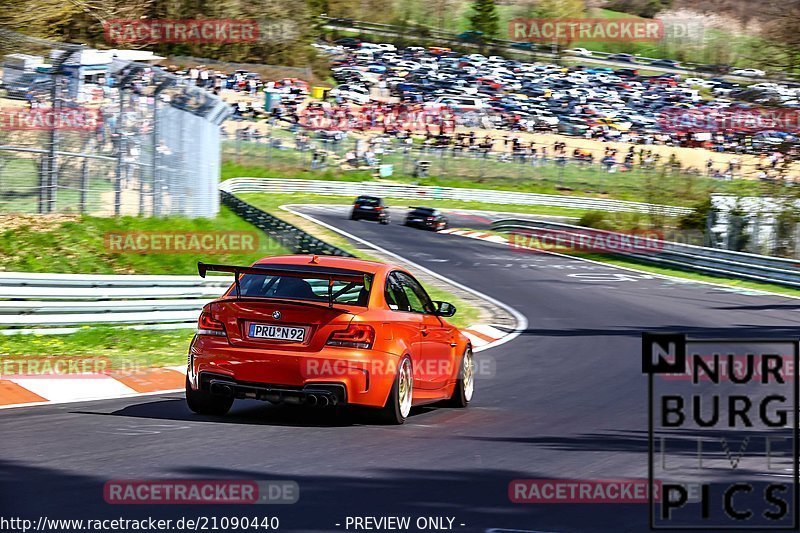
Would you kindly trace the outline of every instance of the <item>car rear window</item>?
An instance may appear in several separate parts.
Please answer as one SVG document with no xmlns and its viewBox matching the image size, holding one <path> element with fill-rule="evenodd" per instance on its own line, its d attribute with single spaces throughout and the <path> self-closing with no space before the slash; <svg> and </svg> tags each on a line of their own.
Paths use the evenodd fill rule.
<svg viewBox="0 0 800 533">
<path fill-rule="evenodd" d="M 252 274 L 245 274 L 240 279 L 240 296 L 248 297 L 291 299 L 328 303 L 328 279 L 316 278 L 312 275 L 306 277 Z M 373 276 L 369 274 L 364 274 L 363 281 L 357 282 L 334 280 L 332 289 L 333 303 L 367 307 Z"/>
<path fill-rule="evenodd" d="M 363 205 L 372 206 L 377 206 L 381 203 L 379 198 L 369 197 L 360 197 L 355 201 L 358 203 Z"/>
</svg>

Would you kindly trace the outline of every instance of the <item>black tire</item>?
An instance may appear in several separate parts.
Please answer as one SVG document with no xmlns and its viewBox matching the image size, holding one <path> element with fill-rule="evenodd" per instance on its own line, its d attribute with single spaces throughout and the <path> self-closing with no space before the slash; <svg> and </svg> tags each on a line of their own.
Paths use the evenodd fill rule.
<svg viewBox="0 0 800 533">
<path fill-rule="evenodd" d="M 380 224 L 384 225 L 388 225 L 389 223 L 389 219 L 387 218 L 383 218 L 379 220 Z"/>
<path fill-rule="evenodd" d="M 410 368 L 411 363 L 410 359 L 406 356 L 398 367 L 398 371 L 384 407 L 377 411 L 375 418 L 378 423 L 389 425 L 400 425 L 404 423 L 407 418 L 408 414 L 403 414 L 401 409 L 400 392 L 400 377 L 403 366 L 406 360 Z"/>
<path fill-rule="evenodd" d="M 356 221 L 359 220 L 358 217 L 352 214 L 351 213 L 350 220 Z"/>
<path fill-rule="evenodd" d="M 472 364 L 472 351 L 470 347 L 468 347 L 462 359 L 458 377 L 452 396 L 446 403 L 448 407 L 463 408 L 467 407 L 472 398 L 472 393 L 468 393 L 466 389 L 465 376 L 465 369 L 464 365 L 467 360 Z M 474 374 L 470 378 L 472 381 L 472 390 L 474 393 Z"/>
<path fill-rule="evenodd" d="M 186 401 L 190 410 L 198 414 L 220 416 L 225 415 L 230 409 L 235 398 L 213 395 L 203 390 L 193 390 L 191 386 L 187 375 L 185 384 L 186 392 Z"/>
</svg>

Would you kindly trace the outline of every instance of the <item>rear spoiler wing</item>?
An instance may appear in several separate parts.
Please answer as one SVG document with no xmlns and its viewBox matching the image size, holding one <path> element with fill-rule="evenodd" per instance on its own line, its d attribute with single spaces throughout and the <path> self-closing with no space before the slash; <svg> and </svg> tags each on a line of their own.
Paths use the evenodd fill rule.
<svg viewBox="0 0 800 533">
<path fill-rule="evenodd" d="M 369 274 L 346 269 L 328 268 L 319 268 L 315 266 L 299 265 L 282 265 L 244 266 L 213 264 L 206 264 L 198 261 L 198 270 L 200 277 L 205 278 L 207 272 L 211 271 L 233 273 L 235 277 L 236 297 L 241 298 L 240 277 L 243 274 L 265 275 L 272 276 L 290 276 L 288 277 L 328 279 L 328 307 L 333 308 L 333 281 L 344 281 L 354 283 L 366 283 L 366 278 Z"/>
</svg>

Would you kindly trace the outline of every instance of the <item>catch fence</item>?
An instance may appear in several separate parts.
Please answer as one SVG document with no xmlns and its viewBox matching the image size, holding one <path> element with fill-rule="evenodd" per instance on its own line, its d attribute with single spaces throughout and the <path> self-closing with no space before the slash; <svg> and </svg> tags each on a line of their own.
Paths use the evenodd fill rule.
<svg viewBox="0 0 800 533">
<path fill-rule="evenodd" d="M 230 108 L 220 98 L 152 64 L 124 61 L 115 50 L 99 50 L 33 38 L 0 28 L 0 56 L 2 63 L 2 89 L 0 93 L 0 213 L 83 213 L 93 215 L 154 215 L 215 216 L 219 207 L 218 186 L 220 163 L 220 124 L 230 115 Z"/>
</svg>

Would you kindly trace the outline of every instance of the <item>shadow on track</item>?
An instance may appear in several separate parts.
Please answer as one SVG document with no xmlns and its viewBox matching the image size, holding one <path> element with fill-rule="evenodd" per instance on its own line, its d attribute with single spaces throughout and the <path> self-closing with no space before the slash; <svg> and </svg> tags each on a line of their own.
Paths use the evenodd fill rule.
<svg viewBox="0 0 800 533">
<path fill-rule="evenodd" d="M 647 517 L 647 507 L 643 505 L 587 505 L 565 514 L 563 505 L 518 505 L 510 503 L 508 493 L 509 483 L 523 476 L 513 471 L 480 469 L 463 471 L 416 470 L 393 467 L 364 468 L 357 476 L 328 476 L 321 474 L 294 475 L 268 469 L 183 464 L 161 469 L 156 477 L 163 479 L 295 480 L 300 486 L 300 501 L 293 505 L 109 505 L 103 497 L 105 481 L 127 479 L 124 467 L 119 473 L 100 465 L 96 471 L 76 473 L 63 468 L 51 468 L 0 460 L 0 514 L 37 520 L 40 515 L 55 519 L 171 519 L 222 516 L 253 517 L 276 516 L 281 520 L 280 531 L 342 531 L 347 516 L 447 516 L 456 518 L 455 530 L 469 532 L 483 532 L 492 527 L 529 529 L 535 527 L 562 532 L 583 531 L 622 531 L 643 530 Z M 387 449 L 387 463 L 400 465 L 402 458 L 393 458 Z M 281 450 L 272 448 L 264 442 L 265 453 L 280 454 Z M 233 448 L 218 457 L 236 456 Z M 74 531 L 64 527 L 58 531 Z"/>
<path fill-rule="evenodd" d="M 229 413 L 224 416 L 199 415 L 190 411 L 182 397 L 169 397 L 157 400 L 147 399 L 141 402 L 109 413 L 97 411 L 71 411 L 77 414 L 141 418 L 161 420 L 197 422 L 209 422 L 217 424 L 238 424 L 295 427 L 343 427 L 359 425 L 374 425 L 370 417 L 373 413 L 356 410 L 332 408 L 310 408 L 286 405 L 274 405 L 263 402 L 237 400 Z M 407 423 L 413 423 L 414 419 L 439 409 L 429 407 L 417 407 L 412 410 Z"/>
</svg>

